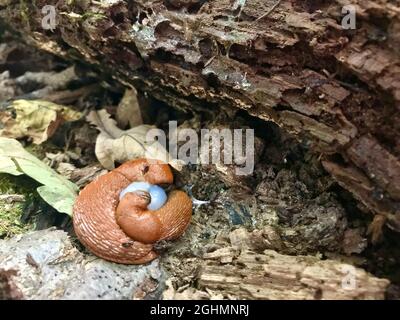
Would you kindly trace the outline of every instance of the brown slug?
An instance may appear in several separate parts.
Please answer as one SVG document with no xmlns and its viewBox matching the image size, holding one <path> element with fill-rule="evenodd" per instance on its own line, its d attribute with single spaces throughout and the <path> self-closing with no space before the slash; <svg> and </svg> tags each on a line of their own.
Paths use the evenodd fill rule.
<svg viewBox="0 0 400 320">
<path fill-rule="evenodd" d="M 150 194 L 145 191 L 140 191 L 120 193 L 134 182 L 146 182 L 151 185 L 168 184 L 173 184 L 173 175 L 170 166 L 157 160 L 138 159 L 130 161 L 97 179 L 86 186 L 80 193 L 74 205 L 73 214 L 73 222 L 75 233 L 83 245 L 96 255 L 106 260 L 124 264 L 143 264 L 155 259 L 158 255 L 153 249 L 153 244 L 161 240 L 172 240 L 181 236 L 186 229 L 190 221 L 192 213 L 192 201 L 185 192 L 177 190 L 170 192 L 165 204 L 157 210 L 149 210 Z"/>
</svg>

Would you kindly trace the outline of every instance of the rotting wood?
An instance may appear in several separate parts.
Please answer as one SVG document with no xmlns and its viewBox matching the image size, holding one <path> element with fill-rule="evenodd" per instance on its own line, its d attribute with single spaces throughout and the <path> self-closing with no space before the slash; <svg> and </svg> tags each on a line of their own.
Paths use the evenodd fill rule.
<svg viewBox="0 0 400 320">
<path fill-rule="evenodd" d="M 262 253 L 255 253 L 249 250 L 238 251 L 232 247 L 227 247 L 205 255 L 205 264 L 201 266 L 198 276 L 198 284 L 200 289 L 210 289 L 216 294 L 221 294 L 225 296 L 231 295 L 243 299 L 258 299 L 313 300 L 326 299 L 330 300 L 355 299 L 384 299 L 386 289 L 389 284 L 388 280 L 374 277 L 363 270 L 334 260 L 326 260 L 322 261 L 315 257 L 309 256 L 294 256 L 282 255 L 272 250 L 266 250 Z"/>
<path fill-rule="evenodd" d="M 357 11 L 357 30 L 345 30 L 341 27 L 342 7 L 348 3 L 343 0 L 320 1 L 283 0 L 275 8 L 276 0 L 249 0 L 236 11 L 232 0 L 208 1 L 172 1 L 150 0 L 124 1 L 120 0 L 96 2 L 78 1 L 38 0 L 33 4 L 17 0 L 1 0 L 0 15 L 4 21 L 21 32 L 25 39 L 43 49 L 64 57 L 81 58 L 105 71 L 112 71 L 116 78 L 127 85 L 134 85 L 158 99 L 182 109 L 204 106 L 211 108 L 217 105 L 242 109 L 259 118 L 275 122 L 323 155 L 325 167 L 341 185 L 352 193 L 369 210 L 385 217 L 390 227 L 400 232 L 400 197 L 398 188 L 400 145 L 400 117 L 398 112 L 400 104 L 400 0 L 353 1 Z M 41 28 L 42 14 L 40 8 L 45 5 L 57 5 L 58 25 L 54 34 Z M 263 19 L 258 19 L 263 11 L 267 13 Z"/>
</svg>

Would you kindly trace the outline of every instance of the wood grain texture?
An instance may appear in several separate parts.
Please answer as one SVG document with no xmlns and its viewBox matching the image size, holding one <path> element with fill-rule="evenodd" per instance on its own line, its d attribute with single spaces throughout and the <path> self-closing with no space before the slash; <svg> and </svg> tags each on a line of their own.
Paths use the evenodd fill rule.
<svg viewBox="0 0 400 320">
<path fill-rule="evenodd" d="M 231 247 L 225 247 L 204 255 L 205 261 L 198 272 L 198 284 L 201 289 L 207 288 L 216 294 L 220 293 L 226 296 L 232 295 L 241 299 L 298 300 L 356 300 L 384 299 L 386 290 L 389 284 L 388 280 L 374 277 L 362 269 L 334 260 L 320 260 L 313 256 L 292 256 L 280 254 L 273 250 L 266 250 L 259 254 L 246 249 L 241 250 Z"/>
</svg>

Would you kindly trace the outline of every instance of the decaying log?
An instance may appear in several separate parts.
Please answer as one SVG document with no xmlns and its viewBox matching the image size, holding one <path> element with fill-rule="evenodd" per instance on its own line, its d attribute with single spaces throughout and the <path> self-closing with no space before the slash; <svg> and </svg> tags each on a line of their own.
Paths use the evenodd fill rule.
<svg viewBox="0 0 400 320">
<path fill-rule="evenodd" d="M 151 0 L 124 1 L 120 0 L 80 1 L 37 0 L 33 4 L 18 0 L 0 0 L 0 16 L 5 22 L 21 32 L 24 38 L 42 48 L 65 57 L 79 57 L 98 66 L 104 71 L 110 71 L 123 83 L 135 86 L 161 100 L 180 108 L 187 109 L 199 105 L 212 108 L 218 105 L 242 109 L 259 118 L 275 122 L 323 155 L 325 168 L 369 210 L 387 218 L 389 226 L 400 232 L 400 161 L 400 114 L 400 0 L 353 0 L 357 15 L 357 30 L 345 30 L 341 25 L 343 6 L 350 3 L 346 0 L 317 1 L 305 0 L 285 0 L 276 5 L 276 0 L 225 0 L 193 1 Z M 43 5 L 56 5 L 58 26 L 54 32 L 42 29 Z"/>
<path fill-rule="evenodd" d="M 244 250 L 239 253 L 232 247 L 227 247 L 205 255 L 206 262 L 199 271 L 198 284 L 201 289 L 211 289 L 215 294 L 230 295 L 243 299 L 286 299 L 291 300 L 305 299 L 309 300 L 318 299 L 383 299 L 389 280 L 374 277 L 363 270 L 334 260 L 326 260 L 322 261 L 315 257 L 309 256 L 294 256 L 282 255 L 272 250 L 266 250 L 262 253 L 255 253 L 249 250 Z"/>
</svg>

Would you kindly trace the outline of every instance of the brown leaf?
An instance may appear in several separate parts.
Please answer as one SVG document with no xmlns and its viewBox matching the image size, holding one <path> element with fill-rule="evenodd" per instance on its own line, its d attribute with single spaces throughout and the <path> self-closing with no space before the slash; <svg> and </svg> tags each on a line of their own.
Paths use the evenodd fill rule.
<svg viewBox="0 0 400 320">
<path fill-rule="evenodd" d="M 70 109 L 67 107 L 46 101 L 36 100 L 17 100 L 12 103 L 11 107 L 16 113 L 16 118 L 14 119 L 5 112 L 2 116 L 2 121 L 6 120 L 4 123 L 4 129 L 0 130 L 2 136 L 10 138 L 15 138 L 30 137 L 35 144 L 41 144 L 53 135 L 59 127 L 64 121 L 73 121 L 77 120 L 81 117 L 81 113 Z"/>
<path fill-rule="evenodd" d="M 115 168 L 115 162 L 122 163 L 132 159 L 145 157 L 149 159 L 157 159 L 168 163 L 177 170 L 182 170 L 182 164 L 177 160 L 172 160 L 166 149 L 158 142 L 147 142 L 146 137 L 148 131 L 157 127 L 146 125 L 141 125 L 125 131 L 118 128 L 114 119 L 112 119 L 105 109 L 99 111 L 93 111 L 87 116 L 87 120 L 92 124 L 96 126 L 100 133 L 97 137 L 95 151 L 97 158 L 104 168 L 111 170 Z"/>
<path fill-rule="evenodd" d="M 137 96 L 137 92 L 134 88 L 132 89 L 127 89 L 117 109 L 116 116 L 117 122 L 120 128 L 125 128 L 129 125 L 130 128 L 143 124 L 142 116 Z"/>
</svg>

